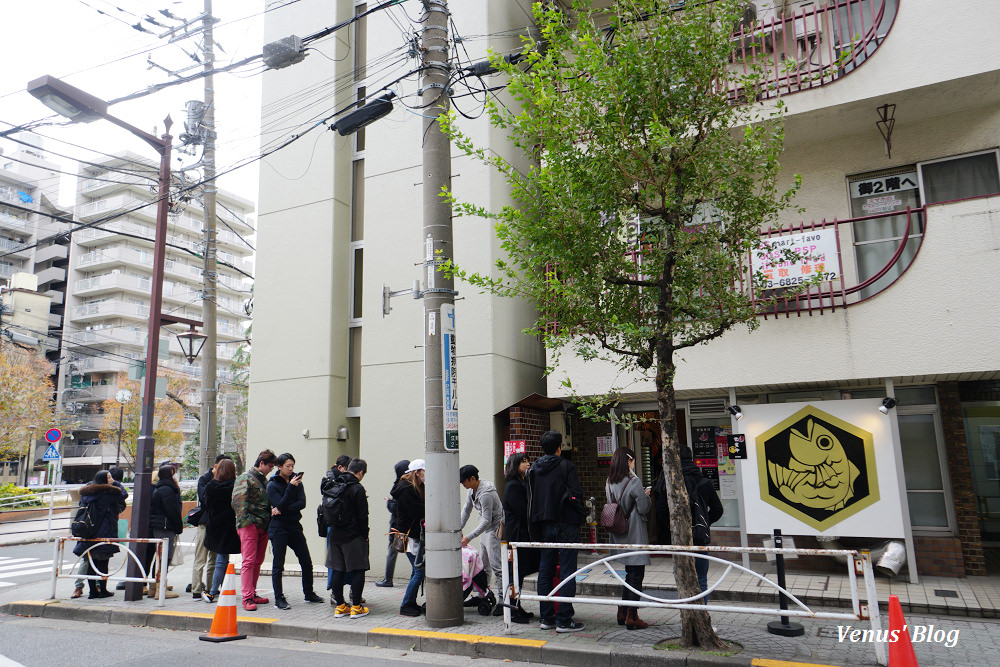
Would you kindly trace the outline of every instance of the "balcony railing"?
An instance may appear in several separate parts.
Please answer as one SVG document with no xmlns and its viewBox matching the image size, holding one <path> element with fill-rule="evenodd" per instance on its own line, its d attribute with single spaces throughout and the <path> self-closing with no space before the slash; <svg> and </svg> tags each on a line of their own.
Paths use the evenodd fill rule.
<svg viewBox="0 0 1000 667">
<path fill-rule="evenodd" d="M 900 0 L 831 0 L 826 3 L 810 3 L 789 14 L 776 12 L 772 0 L 760 0 L 749 5 L 756 8 L 733 34 L 734 49 L 733 63 L 737 70 L 748 71 L 753 63 L 765 69 L 763 88 L 752 93 L 734 88 L 730 91 L 735 100 L 770 98 L 826 85 L 846 75 L 865 62 L 880 46 L 892 26 Z"/>
<path fill-rule="evenodd" d="M 924 235 L 926 208 L 908 208 L 903 211 L 839 220 L 802 223 L 762 234 L 762 242 L 769 243 L 779 238 L 810 239 L 806 244 L 819 243 L 835 246 L 835 256 L 824 256 L 820 264 L 808 255 L 808 248 L 802 251 L 807 257 L 794 267 L 761 267 L 773 288 L 755 293 L 749 280 L 740 287 L 750 291 L 762 317 L 785 315 L 820 314 L 853 305 L 872 297 L 888 288 L 907 270 L 919 251 Z M 887 223 L 891 226 L 903 225 L 902 233 L 877 240 L 884 248 L 881 255 L 886 258 L 884 263 L 859 262 L 858 252 L 849 252 L 859 225 Z M 807 284 L 810 275 L 823 274 L 821 282 L 802 289 L 796 285 Z M 788 271 L 788 276 L 781 276 L 781 270 Z"/>
</svg>

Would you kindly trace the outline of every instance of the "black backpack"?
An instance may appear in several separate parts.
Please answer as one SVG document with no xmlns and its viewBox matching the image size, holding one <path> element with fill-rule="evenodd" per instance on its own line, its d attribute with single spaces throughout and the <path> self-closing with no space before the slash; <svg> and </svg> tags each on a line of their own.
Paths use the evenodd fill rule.
<svg viewBox="0 0 1000 667">
<path fill-rule="evenodd" d="M 324 484 L 322 490 L 322 502 L 323 516 L 327 524 L 332 527 L 342 527 L 348 525 L 351 521 L 348 497 L 348 483 L 338 478 L 331 484 Z"/>
<path fill-rule="evenodd" d="M 688 493 L 690 502 L 692 523 L 692 541 L 694 546 L 704 546 L 710 544 L 710 529 L 708 519 L 708 512 L 700 495 L 697 488 L 700 481 L 685 475 L 685 483 Z"/>
<path fill-rule="evenodd" d="M 94 515 L 91 503 L 80 507 L 71 522 L 70 527 L 71 535 L 80 538 L 92 538 L 97 537 L 99 530 L 99 520 Z"/>
</svg>

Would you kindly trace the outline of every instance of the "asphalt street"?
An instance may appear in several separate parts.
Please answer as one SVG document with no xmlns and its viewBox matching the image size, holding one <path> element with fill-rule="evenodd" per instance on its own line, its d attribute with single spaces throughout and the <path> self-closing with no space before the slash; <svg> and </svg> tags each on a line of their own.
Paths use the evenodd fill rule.
<svg viewBox="0 0 1000 667">
<path fill-rule="evenodd" d="M 305 667 L 316 665 L 329 666 L 334 659 L 356 667 L 383 665 L 440 665 L 448 667 L 466 664 L 470 658 L 402 650 L 251 637 L 245 640 L 216 644 L 200 641 L 196 632 L 142 628 L 50 619 L 0 616 L 0 667 L 50 667 L 54 665 L 70 665 L 77 667 L 120 665 L 166 666 L 210 664 L 214 666 L 264 664 L 274 665 L 289 664 Z M 494 667 L 528 664 L 503 660 L 476 659 L 476 666 Z"/>
</svg>

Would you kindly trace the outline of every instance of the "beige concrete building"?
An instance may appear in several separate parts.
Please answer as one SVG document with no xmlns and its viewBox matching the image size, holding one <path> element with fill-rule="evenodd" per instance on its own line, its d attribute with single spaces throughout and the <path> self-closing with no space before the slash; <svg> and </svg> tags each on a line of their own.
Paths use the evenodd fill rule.
<svg viewBox="0 0 1000 667">
<path fill-rule="evenodd" d="M 892 455 L 901 463 L 910 556 L 922 574 L 986 572 L 985 550 L 1000 545 L 1000 487 L 995 439 L 1000 430 L 1000 354 L 994 340 L 1000 309 L 992 277 L 1000 267 L 998 149 L 1000 126 L 997 45 L 990 32 L 1000 13 L 991 3 L 934 4 L 910 0 L 834 0 L 820 2 L 756 2 L 752 27 L 766 48 L 760 54 L 772 69 L 765 105 L 780 95 L 788 106 L 783 178 L 804 177 L 797 203 L 806 210 L 782 218 L 783 236 L 813 231 L 834 244 L 826 262 L 837 271 L 822 289 L 765 313 L 755 334 L 734 331 L 710 345 L 686 351 L 677 381 L 684 441 L 737 428 L 727 408 L 790 402 L 831 402 L 892 396 Z M 411 24 L 401 8 L 392 8 L 318 42 L 304 62 L 265 74 L 263 122 L 269 143 L 387 85 L 401 97 L 392 114 L 353 137 L 311 134 L 266 158 L 261 171 L 260 253 L 256 309 L 249 449 L 290 450 L 314 480 L 343 452 L 369 460 L 368 496 L 377 507 L 391 482 L 391 463 L 422 454 L 421 308 L 406 297 L 393 298 L 389 315 L 382 316 L 382 289 L 405 290 L 420 276 L 420 111 L 414 107 L 415 77 L 395 80 L 418 66 L 399 30 Z M 535 314 L 522 304 L 481 295 L 462 285 L 457 305 L 462 463 L 474 463 L 496 480 L 504 439 L 534 442 L 550 425 L 566 431 L 589 495 L 604 494 L 597 440 L 628 444 L 640 452 L 640 474 L 655 479 L 657 430 L 583 423 L 564 408 L 566 377 L 580 393 L 597 395 L 624 386 L 618 414 L 656 410 L 651 380 L 620 377 L 612 367 L 566 358 L 545 383 L 539 343 L 519 333 Z M 512 34 L 530 23 L 527 2 L 470 0 L 448 3 L 471 60 L 517 47 Z M 329 3 L 308 0 L 269 15 L 265 42 L 335 24 L 366 6 L 346 0 Z M 505 183 L 478 165 L 456 156 L 453 187 L 460 198 L 499 208 L 508 198 Z M 488 225 L 460 219 L 455 224 L 455 259 L 470 269 L 487 270 L 499 251 Z M 745 531 L 739 498 L 726 493 L 726 513 L 715 531 L 721 544 L 760 543 Z M 507 155 L 504 137 L 482 120 L 461 122 L 479 145 Z M 877 121 L 891 129 L 891 156 Z M 306 485 L 312 503 L 319 491 L 315 481 Z M 381 515 L 373 509 L 373 536 Z"/>
</svg>

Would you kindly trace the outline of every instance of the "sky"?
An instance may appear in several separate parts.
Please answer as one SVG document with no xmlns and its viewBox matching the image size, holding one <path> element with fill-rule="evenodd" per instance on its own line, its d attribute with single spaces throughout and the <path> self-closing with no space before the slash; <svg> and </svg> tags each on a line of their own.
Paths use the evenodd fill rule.
<svg viewBox="0 0 1000 667">
<path fill-rule="evenodd" d="M 200 54 L 202 42 L 198 36 L 173 43 L 158 37 L 179 24 L 158 12 L 165 9 L 180 19 L 193 19 L 204 11 L 204 0 L 42 0 L 16 3 L 9 0 L 4 3 L 4 33 L 0 47 L 0 130 L 52 116 L 52 112 L 25 91 L 28 82 L 48 73 L 99 98 L 110 101 L 174 78 L 149 62 L 174 71 L 195 65 L 185 76 L 202 70 L 185 52 Z M 215 75 L 218 168 L 219 173 L 259 153 L 261 66 L 259 62 L 234 71 Z M 76 159 L 92 160 L 99 155 L 92 152 L 117 153 L 126 150 L 155 159 L 157 154 L 150 147 L 118 127 L 101 120 L 87 124 L 63 125 L 64 119 L 57 116 L 51 119 L 58 124 L 34 130 L 43 137 L 48 157 L 65 171 L 76 173 Z M 213 0 L 212 13 L 220 20 L 215 29 L 217 67 L 261 53 L 264 0 Z M 172 132 L 175 148 L 186 118 L 185 101 L 203 99 L 204 83 L 200 78 L 132 101 L 112 105 L 109 112 L 135 126 L 159 136 L 163 133 L 163 119 L 169 114 L 174 122 Z M 219 178 L 219 186 L 256 203 L 259 162 L 255 162 Z M 71 205 L 75 185 L 72 177 L 65 177 L 60 194 L 60 204 Z M 200 152 L 190 156 L 175 153 L 174 165 L 195 163 Z M 17 147 L 0 139 L 0 148 L 9 153 Z M 131 27 L 142 20 L 141 25 L 156 34 L 143 33 Z M 141 19 L 152 16 L 165 28 Z"/>
</svg>

